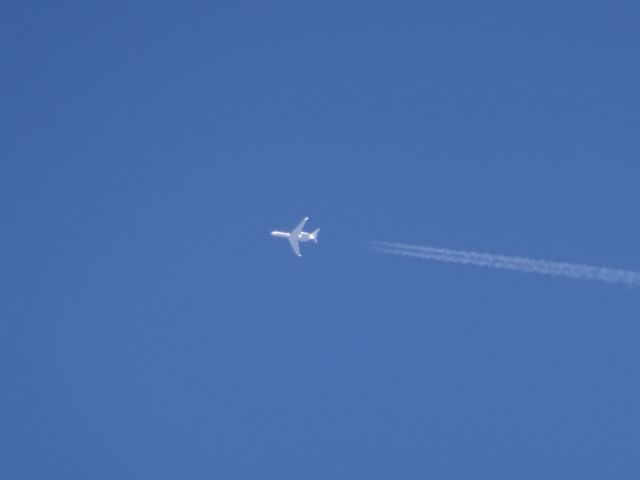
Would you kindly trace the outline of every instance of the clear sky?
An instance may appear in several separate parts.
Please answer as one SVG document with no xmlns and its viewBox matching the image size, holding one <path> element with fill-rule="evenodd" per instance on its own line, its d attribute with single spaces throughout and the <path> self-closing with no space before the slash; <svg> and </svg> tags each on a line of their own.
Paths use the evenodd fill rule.
<svg viewBox="0 0 640 480">
<path fill-rule="evenodd" d="M 8 2 L 0 10 L 1 91 L 0 144 L 0 478 L 13 479 L 447 479 L 640 479 L 640 289 L 382 255 L 364 250 L 365 240 L 384 240 L 640 270 L 640 61 L 640 5 L 637 1 L 245 2 L 160 2 Z M 295 258 L 285 240 L 269 237 L 270 229 L 291 229 L 307 214 L 310 228 L 322 227 L 319 245 L 303 244 L 303 258 Z"/>
</svg>

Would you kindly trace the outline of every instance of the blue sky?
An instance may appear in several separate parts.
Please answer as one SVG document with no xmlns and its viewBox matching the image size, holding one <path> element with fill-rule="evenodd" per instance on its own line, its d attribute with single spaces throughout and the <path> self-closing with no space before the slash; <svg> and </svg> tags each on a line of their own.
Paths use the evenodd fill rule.
<svg viewBox="0 0 640 480">
<path fill-rule="evenodd" d="M 3 6 L 0 17 L 2 110 L 0 129 L 0 366 L 0 477 L 14 479 L 87 478 L 440 479 L 639 478 L 640 300 L 638 289 L 372 254 L 362 247 L 365 240 L 386 240 L 639 270 L 640 140 L 640 8 L 637 2 L 190 2 L 112 2 L 108 4 L 20 2 Z M 305 215 L 322 228 L 319 245 L 303 245 L 303 259 L 295 258 L 284 240 L 268 237 L 270 229 L 291 229 Z"/>
</svg>

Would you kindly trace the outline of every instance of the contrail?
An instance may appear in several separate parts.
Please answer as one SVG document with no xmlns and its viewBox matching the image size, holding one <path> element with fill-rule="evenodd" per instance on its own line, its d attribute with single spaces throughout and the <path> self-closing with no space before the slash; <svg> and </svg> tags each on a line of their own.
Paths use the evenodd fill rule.
<svg viewBox="0 0 640 480">
<path fill-rule="evenodd" d="M 640 285 L 640 273 L 636 272 L 610 268 L 533 259 L 522 257 L 473 252 L 404 244 L 398 243 L 373 241 L 367 243 L 369 249 L 375 252 L 437 261 L 511 270 L 556 276 L 560 276 L 584 280 L 601 281 L 612 284 L 624 284 L 631 287 Z"/>
</svg>

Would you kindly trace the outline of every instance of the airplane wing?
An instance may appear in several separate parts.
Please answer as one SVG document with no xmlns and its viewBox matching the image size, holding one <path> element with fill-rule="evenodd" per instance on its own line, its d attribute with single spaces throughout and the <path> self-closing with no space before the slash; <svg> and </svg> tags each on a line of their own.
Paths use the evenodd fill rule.
<svg viewBox="0 0 640 480">
<path fill-rule="evenodd" d="M 301 256 L 299 245 L 298 236 L 302 231 L 309 217 L 305 217 L 294 229 L 290 234 L 288 238 L 291 245 L 296 255 L 299 257 Z"/>
<path fill-rule="evenodd" d="M 295 253 L 298 257 L 301 257 L 300 249 L 299 248 L 299 244 L 297 236 L 289 235 L 288 239 Z"/>
<path fill-rule="evenodd" d="M 290 238 L 293 237 L 297 239 L 299 235 L 302 231 L 305 225 L 309 218 L 310 217 L 305 217 L 294 229 L 290 234 Z"/>
</svg>

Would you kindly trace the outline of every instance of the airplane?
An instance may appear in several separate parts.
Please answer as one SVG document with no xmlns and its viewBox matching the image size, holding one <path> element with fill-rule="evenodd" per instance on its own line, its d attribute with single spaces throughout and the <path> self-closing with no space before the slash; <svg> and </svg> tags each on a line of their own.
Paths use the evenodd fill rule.
<svg viewBox="0 0 640 480">
<path fill-rule="evenodd" d="M 290 232 L 272 231 L 270 235 L 277 237 L 287 238 L 289 241 L 294 252 L 298 257 L 302 256 L 300 252 L 299 242 L 303 242 L 314 241 L 314 243 L 318 243 L 318 236 L 320 228 L 315 229 L 313 232 L 309 233 L 303 231 L 304 226 L 310 217 L 306 217 Z"/>
</svg>

